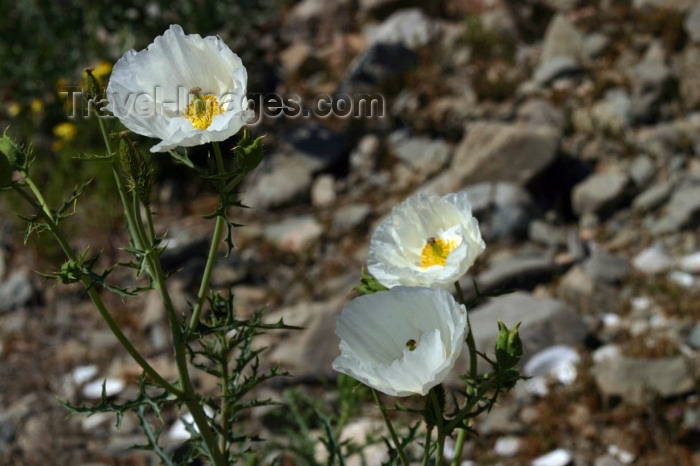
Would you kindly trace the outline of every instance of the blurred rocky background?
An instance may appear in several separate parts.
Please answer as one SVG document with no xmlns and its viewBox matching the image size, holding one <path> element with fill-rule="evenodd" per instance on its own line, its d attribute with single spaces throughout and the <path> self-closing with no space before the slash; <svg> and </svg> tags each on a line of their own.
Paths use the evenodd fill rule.
<svg viewBox="0 0 700 466">
<path fill-rule="evenodd" d="M 105 265 L 121 260 L 126 241 L 106 168 L 72 158 L 76 155 L 102 152 L 95 121 L 65 117 L 71 106 L 59 93 L 79 84 L 83 66 L 107 68 L 128 48 L 143 48 L 172 23 L 180 23 L 187 33 L 219 34 L 244 61 L 249 71 L 249 94 L 261 104 L 270 93 L 299 96 L 310 109 L 318 95 L 381 95 L 383 112 L 358 117 L 294 118 L 263 116 L 252 132 L 266 135 L 266 160 L 240 192 L 247 209 L 236 211 L 235 252 L 219 261 L 213 278 L 216 289 L 233 289 L 241 316 L 267 305 L 267 318 L 305 327 L 306 331 L 263 336 L 266 364 L 279 363 L 294 375 L 267 388 L 274 399 L 285 386 L 329 396 L 324 386 L 336 377 L 329 365 L 338 352 L 333 317 L 354 294 L 373 229 L 392 207 L 417 190 L 468 191 L 488 247 L 462 285 L 468 294 L 507 289 L 519 291 L 483 303 L 471 313 L 478 345 L 489 350 L 500 318 L 510 326 L 520 320 L 525 349 L 524 371 L 531 377 L 474 427 L 480 435 L 467 442 L 465 464 L 543 465 L 700 465 L 700 399 L 698 393 L 700 329 L 700 3 L 693 0 L 362 0 L 257 2 L 171 1 L 35 1 L 3 8 L 0 56 L 0 126 L 36 148 L 37 168 L 55 203 L 86 176 L 95 179 L 68 228 L 76 248 L 100 252 Z M 126 416 L 118 432 L 111 417 L 68 417 L 55 398 L 79 402 L 95 401 L 105 377 L 110 395 L 124 399 L 135 393 L 139 370 L 119 346 L 79 288 L 57 288 L 37 275 L 62 259 L 45 233 L 22 246 L 24 204 L 2 197 L 0 209 L 0 463 L 11 465 L 142 465 L 152 459 L 128 448 L 141 441 L 136 420 Z M 201 218 L 216 206 L 210 190 L 160 154 L 155 228 L 168 237 L 164 266 L 173 273 L 170 290 L 184 313 L 196 292 L 212 226 Z M 157 368 L 174 375 L 166 318 L 155 295 L 134 299 L 107 298 L 118 321 Z M 267 438 L 276 437 L 274 422 L 262 413 L 244 421 Z M 169 416 L 164 437 L 175 446 L 181 440 Z M 359 421 L 355 430 L 370 429 L 371 422 Z M 376 420 L 376 409 L 361 414 Z"/>
</svg>

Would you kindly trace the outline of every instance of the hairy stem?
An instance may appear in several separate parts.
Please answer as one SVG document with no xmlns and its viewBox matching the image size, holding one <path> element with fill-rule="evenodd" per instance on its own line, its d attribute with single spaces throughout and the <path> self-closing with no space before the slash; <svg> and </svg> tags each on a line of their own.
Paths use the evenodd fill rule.
<svg viewBox="0 0 700 466">
<path fill-rule="evenodd" d="M 372 388 L 372 393 L 375 400 L 380 410 L 383 419 L 390 433 L 392 439 L 394 443 L 396 449 L 401 459 L 404 466 L 409 466 L 409 462 L 407 457 L 399 441 L 395 431 L 391 422 L 388 417 L 385 407 L 379 395 L 376 390 Z"/>
</svg>

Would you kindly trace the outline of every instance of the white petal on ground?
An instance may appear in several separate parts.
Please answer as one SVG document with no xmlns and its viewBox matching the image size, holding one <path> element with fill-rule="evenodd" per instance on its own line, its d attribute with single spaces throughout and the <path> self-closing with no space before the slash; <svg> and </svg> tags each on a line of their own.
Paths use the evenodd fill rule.
<svg viewBox="0 0 700 466">
<path fill-rule="evenodd" d="M 431 193 L 420 193 L 407 199 L 393 210 L 389 216 L 381 223 L 371 238 L 368 260 L 368 270 L 380 283 L 389 288 L 396 286 L 423 286 L 435 288 L 446 288 L 464 275 L 484 249 L 485 245 L 480 233 L 477 220 L 472 216 L 471 209 L 465 191 L 441 197 Z M 444 265 L 434 265 L 424 268 L 421 263 L 421 253 L 431 238 L 454 242 L 456 247 L 449 252 Z"/>
<path fill-rule="evenodd" d="M 336 320 L 336 333 L 340 338 L 341 355 L 333 362 L 334 370 L 345 373 L 382 392 L 393 396 L 424 395 L 433 387 L 442 382 L 454 365 L 461 352 L 466 326 L 466 311 L 447 291 L 413 287 L 397 287 L 390 290 L 360 297 L 348 304 Z M 415 340 L 415 347 L 412 351 L 407 342 Z"/>
</svg>

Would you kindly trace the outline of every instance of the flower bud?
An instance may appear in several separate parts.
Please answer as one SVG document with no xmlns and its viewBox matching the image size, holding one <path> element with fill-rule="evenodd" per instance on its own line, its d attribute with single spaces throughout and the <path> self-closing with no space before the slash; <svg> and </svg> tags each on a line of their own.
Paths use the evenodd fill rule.
<svg viewBox="0 0 700 466">
<path fill-rule="evenodd" d="M 236 158 L 235 161 L 236 165 L 243 175 L 252 171 L 261 163 L 263 156 L 262 140 L 264 136 L 261 136 L 253 140 L 248 130 L 245 130 L 241 139 L 238 144 L 233 150 Z"/>
<path fill-rule="evenodd" d="M 499 320 L 498 323 L 499 329 L 499 333 L 497 337 L 495 350 L 498 367 L 504 370 L 512 369 L 519 361 L 522 356 L 522 343 L 518 331 L 520 324 L 519 322 L 513 329 L 509 330 L 503 322 Z"/>
<path fill-rule="evenodd" d="M 88 101 L 98 99 L 102 94 L 102 88 L 100 83 L 97 78 L 93 74 L 94 68 L 89 67 L 84 69 L 85 75 L 84 85 L 85 93 L 85 97 Z"/>
<path fill-rule="evenodd" d="M 0 139 L 0 153 L 4 154 L 4 158 L 8 163 L 12 170 L 22 170 L 26 168 L 25 165 L 27 160 L 27 156 L 24 150 L 8 135 L 6 130 Z"/>
<path fill-rule="evenodd" d="M 146 158 L 136 147 L 134 143 L 128 136 L 128 131 L 124 131 L 119 134 L 120 139 L 119 150 L 119 157 L 127 179 L 128 188 L 135 191 L 139 199 L 146 205 L 150 204 L 152 188 L 153 188 L 153 171 L 150 158 Z"/>
</svg>

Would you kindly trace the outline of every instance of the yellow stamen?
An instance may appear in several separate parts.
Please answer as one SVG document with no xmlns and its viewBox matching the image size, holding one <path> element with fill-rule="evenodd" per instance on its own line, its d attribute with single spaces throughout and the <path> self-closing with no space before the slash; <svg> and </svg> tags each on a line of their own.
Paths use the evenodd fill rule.
<svg viewBox="0 0 700 466">
<path fill-rule="evenodd" d="M 190 120 L 196 129 L 203 130 L 210 126 L 214 116 L 225 113 L 224 109 L 220 107 L 219 103 L 215 96 L 210 94 L 202 97 L 198 92 L 193 92 L 194 96 L 193 100 L 190 102 L 189 107 L 183 114 L 184 117 Z M 199 90 L 197 87 L 193 91 Z"/>
<path fill-rule="evenodd" d="M 427 241 L 421 253 L 421 267 L 424 269 L 437 265 L 441 266 L 445 266 L 449 253 L 459 245 L 456 239 L 447 240 L 440 238 L 434 238 L 430 237 Z"/>
</svg>

